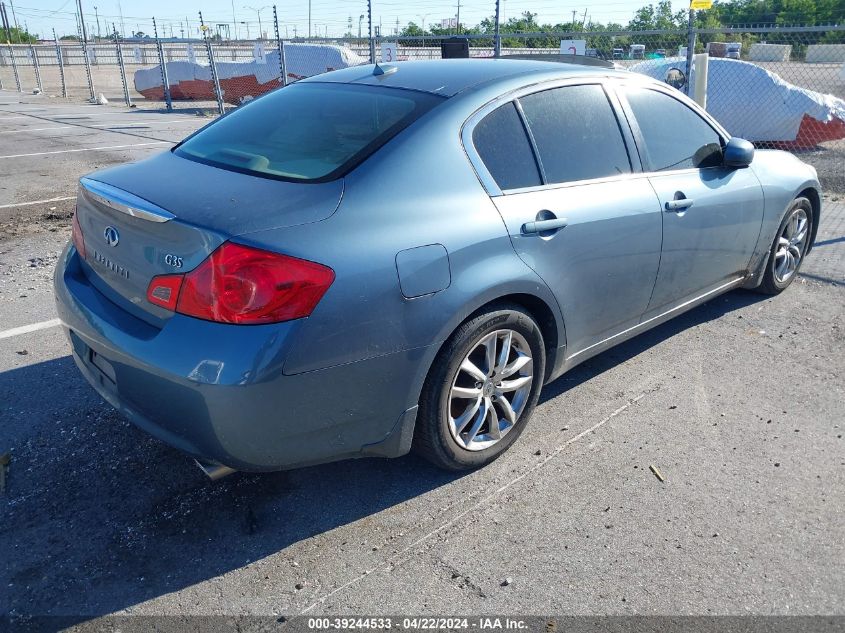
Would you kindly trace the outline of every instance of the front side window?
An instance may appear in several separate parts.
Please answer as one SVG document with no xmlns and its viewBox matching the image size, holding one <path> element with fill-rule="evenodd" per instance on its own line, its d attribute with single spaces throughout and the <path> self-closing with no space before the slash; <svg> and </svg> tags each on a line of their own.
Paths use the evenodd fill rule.
<svg viewBox="0 0 845 633">
<path fill-rule="evenodd" d="M 529 127 L 535 141 L 547 183 L 561 183 L 607 177 L 631 172 L 631 166 L 619 124 L 602 87 L 596 84 L 560 87 L 528 95 L 519 99 Z"/>
<path fill-rule="evenodd" d="M 513 102 L 509 102 L 490 113 L 476 125 L 473 131 L 473 145 L 493 178 L 501 190 L 515 189 L 541 185 L 541 179 L 529 140 L 519 115 Z"/>
<path fill-rule="evenodd" d="M 625 93 L 642 135 L 649 171 L 661 171 L 719 166 L 722 162 L 722 149 L 721 138 L 714 128 L 686 105 L 664 93 L 653 90 L 638 88 L 628 88 Z"/>
<path fill-rule="evenodd" d="M 296 181 L 323 181 L 339 177 L 359 163 L 410 124 L 444 100 L 442 96 L 406 90 L 367 86 L 309 82 L 295 84 L 268 94 L 226 116 L 188 139 L 174 150 L 177 155 L 225 169 L 273 178 Z"/>
</svg>

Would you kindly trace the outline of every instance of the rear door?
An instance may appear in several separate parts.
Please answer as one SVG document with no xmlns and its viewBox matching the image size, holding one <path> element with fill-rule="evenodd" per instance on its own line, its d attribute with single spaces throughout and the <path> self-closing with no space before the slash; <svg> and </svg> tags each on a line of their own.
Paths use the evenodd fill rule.
<svg viewBox="0 0 845 633">
<path fill-rule="evenodd" d="M 648 312 L 652 316 L 732 282 L 745 275 L 761 229 L 764 203 L 762 187 L 752 170 L 723 167 L 723 145 L 727 139 L 712 125 L 684 102 L 667 92 L 651 88 L 628 86 L 623 89 L 625 103 L 650 181 L 658 195 L 663 212 L 663 242 L 660 268 Z"/>
<path fill-rule="evenodd" d="M 661 216 L 658 200 L 647 178 L 636 172 L 640 164 L 632 162 L 626 147 L 632 144 L 629 130 L 623 129 L 604 87 L 598 82 L 565 85 L 521 94 L 512 101 L 488 107 L 470 120 L 474 162 L 505 222 L 517 253 L 552 289 L 561 307 L 566 328 L 567 356 L 572 357 L 620 331 L 637 324 L 648 303 L 657 272 L 660 254 Z M 470 141 L 465 129 L 465 146 Z"/>
</svg>

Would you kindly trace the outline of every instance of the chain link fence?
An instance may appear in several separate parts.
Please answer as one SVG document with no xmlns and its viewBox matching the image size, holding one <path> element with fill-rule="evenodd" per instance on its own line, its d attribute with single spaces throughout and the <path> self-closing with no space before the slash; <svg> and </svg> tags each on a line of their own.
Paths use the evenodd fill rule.
<svg viewBox="0 0 845 633">
<path fill-rule="evenodd" d="M 226 41 L 207 39 L 146 38 L 138 40 L 99 39 L 87 43 L 59 41 L 0 47 L 0 81 L 5 89 L 42 92 L 52 97 L 96 101 L 102 96 L 107 100 L 146 109 L 201 111 L 220 114 L 268 91 L 301 78 L 370 61 L 370 42 L 367 38 L 282 41 L 277 35 L 274 40 Z M 836 187 L 845 192 L 845 176 L 840 166 L 845 163 L 845 26 L 815 27 L 751 27 L 696 30 L 695 54 L 707 53 L 707 76 L 696 97 L 732 134 L 747 138 L 760 146 L 784 148 L 830 164 Z M 672 69 L 679 69 L 688 80 L 682 90 L 690 90 L 703 70 L 701 60 L 690 71 L 686 59 L 687 31 L 610 31 L 571 33 L 502 33 L 501 56 L 531 56 L 540 59 L 556 59 L 565 41 L 565 50 L 611 62 L 617 66 L 665 80 Z M 416 38 L 377 38 L 373 40 L 376 61 L 381 62 L 385 44 L 396 61 L 440 59 L 442 37 L 427 36 Z M 491 35 L 468 35 L 469 57 L 494 58 L 494 41 Z"/>
</svg>

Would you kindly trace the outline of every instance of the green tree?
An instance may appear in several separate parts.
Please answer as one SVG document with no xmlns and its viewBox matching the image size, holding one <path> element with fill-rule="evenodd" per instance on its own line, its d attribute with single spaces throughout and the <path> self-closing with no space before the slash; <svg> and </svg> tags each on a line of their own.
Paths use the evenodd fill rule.
<svg viewBox="0 0 845 633">
<path fill-rule="evenodd" d="M 683 10 L 673 13 L 670 0 L 660 0 L 656 6 L 650 4 L 640 8 L 635 13 L 634 18 L 628 23 L 628 29 L 633 30 L 669 30 L 683 28 L 686 23 L 686 19 L 687 12 Z"/>
<path fill-rule="evenodd" d="M 782 0 L 780 10 L 775 21 L 779 25 L 802 25 L 811 26 L 816 24 L 817 16 L 816 11 L 817 5 L 815 0 Z"/>
<path fill-rule="evenodd" d="M 5 43 L 7 37 L 8 37 L 8 41 L 14 44 L 21 43 L 36 43 L 38 38 L 34 35 L 23 29 L 16 27 L 12 27 L 8 34 L 4 30 L 0 30 L 0 35 Z"/>
</svg>

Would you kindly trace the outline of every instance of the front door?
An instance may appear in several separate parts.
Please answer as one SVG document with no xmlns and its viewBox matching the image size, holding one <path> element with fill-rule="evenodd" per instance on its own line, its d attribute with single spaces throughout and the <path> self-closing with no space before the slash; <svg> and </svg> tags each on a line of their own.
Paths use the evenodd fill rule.
<svg viewBox="0 0 845 633">
<path fill-rule="evenodd" d="M 663 243 L 660 267 L 647 316 L 655 315 L 731 282 L 745 275 L 761 229 L 764 206 L 762 187 L 751 169 L 724 168 L 722 157 L 723 138 L 717 130 L 685 103 L 668 94 L 653 89 L 626 87 L 624 94 L 639 133 L 641 155 L 663 210 Z"/>
</svg>

